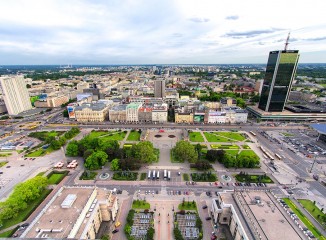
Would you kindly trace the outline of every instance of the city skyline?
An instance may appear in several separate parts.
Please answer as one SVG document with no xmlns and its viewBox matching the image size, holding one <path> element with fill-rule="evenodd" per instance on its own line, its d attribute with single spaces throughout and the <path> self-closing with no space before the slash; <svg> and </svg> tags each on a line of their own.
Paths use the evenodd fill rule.
<svg viewBox="0 0 326 240">
<path fill-rule="evenodd" d="M 326 62 L 326 36 L 323 31 L 326 25 L 326 19 L 317 17 L 323 14 L 322 1 L 304 2 L 289 1 L 285 2 L 278 1 L 268 4 L 253 0 L 244 2 L 236 0 L 227 2 L 207 1 L 180 1 L 117 1 L 68 1 L 19 1 L 1 2 L 0 6 L 2 10 L 0 33 L 0 64 L 4 65 L 19 64 L 198 64 L 217 64 L 266 63 L 269 51 L 283 50 L 287 32 L 291 32 L 289 49 L 299 49 L 301 53 L 300 63 L 321 63 Z M 313 5 L 315 11 L 306 11 Z"/>
</svg>

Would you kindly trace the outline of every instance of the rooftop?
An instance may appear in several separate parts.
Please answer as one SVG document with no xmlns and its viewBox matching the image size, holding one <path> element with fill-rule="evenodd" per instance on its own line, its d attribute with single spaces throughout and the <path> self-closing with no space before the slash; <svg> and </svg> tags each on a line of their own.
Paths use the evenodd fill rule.
<svg viewBox="0 0 326 240">
<path fill-rule="evenodd" d="M 100 111 L 104 110 L 107 106 L 106 104 L 102 103 L 85 103 L 80 106 L 77 106 L 75 109 L 75 111 L 81 111 L 88 108 L 91 109 L 93 110 L 91 111 Z"/>
<path fill-rule="evenodd" d="M 326 124 L 312 124 L 309 126 L 315 129 L 315 130 L 322 134 L 326 134 Z"/>
<path fill-rule="evenodd" d="M 138 109 L 142 104 L 137 102 L 133 102 L 127 105 L 127 109 Z"/>
</svg>

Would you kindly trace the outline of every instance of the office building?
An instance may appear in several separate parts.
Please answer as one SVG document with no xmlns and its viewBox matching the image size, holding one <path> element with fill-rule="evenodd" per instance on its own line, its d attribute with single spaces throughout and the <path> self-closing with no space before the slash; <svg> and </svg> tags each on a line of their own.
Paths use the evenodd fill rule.
<svg viewBox="0 0 326 240">
<path fill-rule="evenodd" d="M 109 106 L 103 103 L 99 102 L 100 103 L 89 103 L 83 104 L 74 108 L 74 116 L 78 122 L 102 122 L 106 120 L 107 120 L 109 113 Z"/>
<path fill-rule="evenodd" d="M 283 50 L 281 51 L 271 51 L 269 55 L 267 66 L 259 103 L 258 108 L 264 111 L 269 112 L 282 112 L 284 108 L 285 103 L 287 102 L 288 98 L 296 71 L 299 57 L 299 50 Z"/>
<path fill-rule="evenodd" d="M 165 80 L 163 79 L 157 79 L 159 80 L 154 80 L 154 96 L 157 98 L 164 98 L 165 96 Z"/>
<path fill-rule="evenodd" d="M 5 77 L 0 77 L 0 83 L 2 90 L 4 101 L 9 115 L 17 115 L 22 112 L 32 109 L 31 101 L 30 100 L 29 95 L 24 78 L 24 76 L 3 76 Z"/>
<path fill-rule="evenodd" d="M 33 239 L 37 238 L 56 239 L 96 239 L 101 223 L 104 222 L 115 221 L 118 208 L 118 199 L 111 192 L 104 189 L 93 187 L 62 187 L 46 205 L 43 210 L 39 213 L 26 229 L 20 237 Z"/>
<path fill-rule="evenodd" d="M 138 112 L 142 105 L 143 104 L 139 103 L 134 102 L 129 104 L 128 104 L 126 108 L 126 121 L 129 122 L 137 122 L 139 121 L 138 116 Z"/>
</svg>

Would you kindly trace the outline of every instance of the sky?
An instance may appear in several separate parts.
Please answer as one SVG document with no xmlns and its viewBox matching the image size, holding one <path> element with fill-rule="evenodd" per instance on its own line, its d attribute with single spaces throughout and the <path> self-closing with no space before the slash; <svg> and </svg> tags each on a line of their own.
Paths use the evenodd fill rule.
<svg viewBox="0 0 326 240">
<path fill-rule="evenodd" d="M 295 49 L 300 51 L 300 58 L 299 63 L 326 63 L 326 22 L 324 0 L 311 0 L 307 1 L 291 0 L 197 0 L 79 0 L 1 0 L 0 5 L 0 65 L 25 64 L 169 64 L 209 64 L 266 63 L 269 51 L 283 49 L 287 34 L 291 31 L 289 49 Z"/>
</svg>

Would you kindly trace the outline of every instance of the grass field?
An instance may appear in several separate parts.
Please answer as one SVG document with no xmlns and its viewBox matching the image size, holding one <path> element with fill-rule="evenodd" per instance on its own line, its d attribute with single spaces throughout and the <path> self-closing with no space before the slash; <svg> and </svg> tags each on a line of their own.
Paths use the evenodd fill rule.
<svg viewBox="0 0 326 240">
<path fill-rule="evenodd" d="M 147 173 L 141 173 L 140 178 L 140 180 L 145 180 L 147 176 Z"/>
<path fill-rule="evenodd" d="M 138 172 L 115 172 L 112 177 L 113 180 L 124 181 L 136 181 L 138 177 Z"/>
<path fill-rule="evenodd" d="M 239 150 L 225 150 L 226 154 L 233 155 L 231 156 L 236 156 L 238 154 Z"/>
<path fill-rule="evenodd" d="M 37 149 L 37 150 L 30 153 L 24 156 L 27 157 L 37 157 L 46 155 L 46 150 L 44 150 L 41 148 Z"/>
<path fill-rule="evenodd" d="M 291 137 L 295 135 L 285 132 L 282 132 L 281 134 L 287 137 Z"/>
<path fill-rule="evenodd" d="M 173 151 L 172 149 L 170 152 L 170 159 L 172 163 L 181 163 L 185 161 L 177 161 L 174 156 Z"/>
<path fill-rule="evenodd" d="M 9 238 L 17 231 L 18 227 L 17 227 L 13 229 L 2 233 L 0 233 L 0 238 Z"/>
<path fill-rule="evenodd" d="M 189 138 L 191 142 L 204 142 L 204 139 L 200 132 L 190 132 L 189 134 Z"/>
<path fill-rule="evenodd" d="M 244 141 L 246 138 L 239 133 L 233 132 L 216 132 L 216 134 L 218 134 L 220 136 L 228 138 L 233 140 L 234 141 Z"/>
<path fill-rule="evenodd" d="M 312 233 L 312 234 L 320 240 L 325 240 L 326 238 L 323 236 L 321 234 L 315 227 L 307 218 L 299 209 L 297 209 L 296 205 L 288 198 L 283 198 L 283 199 L 285 202 L 292 210 L 298 217 Z"/>
<path fill-rule="evenodd" d="M 0 162 L 0 167 L 6 166 L 5 165 L 9 162 L 5 161 L 2 161 L 4 162 Z"/>
<path fill-rule="evenodd" d="M 241 148 L 237 145 L 229 145 L 215 144 L 211 144 L 211 148 L 214 149 L 238 149 Z"/>
<path fill-rule="evenodd" d="M 208 142 L 232 142 L 228 139 L 220 136 L 215 135 L 217 134 L 206 132 L 204 132 L 205 138 L 206 138 Z"/>
<path fill-rule="evenodd" d="M 299 199 L 300 204 L 317 220 L 324 228 L 326 224 L 325 221 L 322 220 L 325 215 L 318 207 L 316 207 L 312 201 L 303 199 Z M 320 216 L 318 219 L 318 215 Z"/>
<path fill-rule="evenodd" d="M 46 189 L 41 193 L 40 197 L 28 204 L 27 208 L 19 213 L 17 217 L 6 220 L 3 221 L 3 225 L 0 229 L 1 230 L 9 227 L 19 223 L 27 219 L 30 214 L 37 208 L 37 206 L 41 204 L 41 203 L 45 198 L 51 191 L 50 189 Z"/>
<path fill-rule="evenodd" d="M 247 145 L 243 145 L 242 148 L 245 149 L 250 150 L 251 148 Z"/>
<path fill-rule="evenodd" d="M 203 172 L 205 173 L 191 173 L 191 175 L 192 181 L 201 182 L 213 182 L 217 181 L 218 178 L 217 177 L 215 173 L 209 173 Z"/>
<path fill-rule="evenodd" d="M 250 157 L 254 157 L 257 156 L 258 157 L 254 151 L 252 150 L 243 150 L 239 153 L 239 157 L 246 156 Z"/>
<path fill-rule="evenodd" d="M 7 157 L 11 155 L 13 154 L 9 152 L 8 152 L 0 152 L 0 157 Z"/>
<path fill-rule="evenodd" d="M 178 206 L 178 209 L 181 210 L 192 210 L 197 211 L 197 209 L 196 202 L 185 201 L 184 203 L 180 203 Z"/>
<path fill-rule="evenodd" d="M 53 185 L 60 183 L 62 180 L 67 174 L 66 172 L 60 173 L 59 173 L 55 172 L 57 173 L 52 173 L 51 175 L 51 172 L 48 178 L 48 184 Z"/>
<path fill-rule="evenodd" d="M 140 140 L 140 136 L 141 134 L 137 131 L 131 131 L 128 136 L 127 139 L 127 141 L 138 141 Z"/>
<path fill-rule="evenodd" d="M 184 173 L 182 174 L 183 180 L 184 181 L 189 181 L 189 174 L 188 173 Z"/>
<path fill-rule="evenodd" d="M 82 180 L 92 180 L 96 179 L 97 173 L 98 172 L 91 171 L 87 171 L 89 172 L 84 171 L 80 177 L 79 179 Z"/>
<path fill-rule="evenodd" d="M 126 133 L 121 131 L 122 132 L 112 131 L 94 131 L 89 134 L 89 135 L 91 139 L 96 138 L 102 139 L 105 140 L 116 140 L 120 141 L 123 140 L 126 135 Z"/>
<path fill-rule="evenodd" d="M 134 200 L 132 204 L 132 209 L 150 209 L 150 204 L 148 202 L 140 200 Z"/>
</svg>

